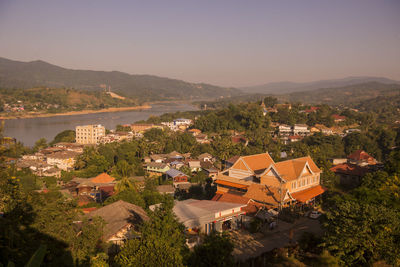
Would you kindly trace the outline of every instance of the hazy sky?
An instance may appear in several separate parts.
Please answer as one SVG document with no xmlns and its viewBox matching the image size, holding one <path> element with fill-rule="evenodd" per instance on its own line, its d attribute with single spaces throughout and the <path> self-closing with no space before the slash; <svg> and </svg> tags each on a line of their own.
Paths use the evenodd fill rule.
<svg viewBox="0 0 400 267">
<path fill-rule="evenodd" d="M 245 86 L 280 81 L 304 81 L 362 75 L 379 76 L 400 80 L 400 0 L 300 0 L 287 1 L 283 0 L 259 1 L 211 0 L 183 1 L 167 0 L 154 1 L 114 0 L 25 0 L 0 0 L 0 56 L 16 60 L 27 61 L 39 59 L 68 68 L 102 70 L 117 70 L 135 74 L 150 74 L 196 82 L 204 82 L 226 86 Z"/>
</svg>

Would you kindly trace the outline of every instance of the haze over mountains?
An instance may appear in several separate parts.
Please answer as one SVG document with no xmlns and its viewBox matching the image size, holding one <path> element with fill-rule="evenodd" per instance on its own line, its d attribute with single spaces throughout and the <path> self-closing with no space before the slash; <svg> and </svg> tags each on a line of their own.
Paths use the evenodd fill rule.
<svg viewBox="0 0 400 267">
<path fill-rule="evenodd" d="M 398 99 L 400 96 L 400 83 L 385 83 L 373 81 L 361 83 L 340 87 L 330 88 L 323 88 L 306 91 L 296 92 L 281 95 L 277 96 L 280 101 L 297 102 L 313 104 L 319 104 L 340 105 L 357 107 L 361 103 L 367 100 L 384 98 L 391 99 L 389 98 Z"/>
<path fill-rule="evenodd" d="M 323 99 L 335 98 L 335 91 L 345 92 L 349 90 L 376 96 L 376 91 L 397 88 L 397 86 L 391 87 L 386 85 L 399 85 L 400 82 L 382 77 L 350 77 L 341 79 L 323 80 L 305 83 L 285 82 L 280 82 L 242 88 L 238 89 L 222 87 L 203 83 L 199 84 L 187 82 L 181 80 L 165 78 L 151 75 L 133 75 L 117 71 L 99 71 L 66 69 L 40 60 L 28 62 L 15 61 L 0 57 L 0 88 L 30 88 L 34 87 L 71 88 L 83 90 L 104 90 L 104 85 L 111 86 L 113 91 L 123 95 L 136 98 L 142 101 L 189 99 L 217 99 L 234 97 L 247 98 L 243 95 L 256 94 L 266 95 L 271 94 L 281 95 L 284 99 L 297 101 L 312 102 L 319 102 Z M 347 99 L 341 98 L 345 103 Z"/>
<path fill-rule="evenodd" d="M 324 88 L 337 88 L 349 86 L 358 84 L 362 84 L 372 82 L 376 82 L 386 84 L 400 84 L 400 81 L 397 81 L 382 77 L 370 77 L 350 77 L 339 79 L 322 80 L 318 81 L 308 82 L 303 83 L 287 82 L 281 82 L 269 83 L 261 85 L 239 88 L 243 91 L 247 93 L 279 94 L 285 94 L 289 93 L 305 91 L 309 91 Z"/>
<path fill-rule="evenodd" d="M 147 100 L 186 99 L 227 97 L 240 94 L 240 90 L 232 88 L 225 88 L 202 83 L 200 84 L 191 83 L 179 80 L 159 77 L 151 75 L 133 75 L 117 71 L 113 71 L 109 72 L 105 71 L 75 70 L 63 68 L 40 60 L 28 62 L 23 62 L 0 58 L 0 87 L 5 88 L 28 88 L 45 86 L 58 88 L 63 87 L 85 90 L 104 90 L 101 85 L 111 86 L 112 90 L 123 95 L 138 98 L 142 100 Z"/>
</svg>

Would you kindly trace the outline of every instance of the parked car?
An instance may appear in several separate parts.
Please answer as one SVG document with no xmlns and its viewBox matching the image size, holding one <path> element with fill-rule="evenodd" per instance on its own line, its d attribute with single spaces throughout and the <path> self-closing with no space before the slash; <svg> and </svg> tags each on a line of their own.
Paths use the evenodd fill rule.
<svg viewBox="0 0 400 267">
<path fill-rule="evenodd" d="M 309 215 L 310 218 L 313 219 L 318 219 L 322 214 L 318 211 L 311 211 Z"/>
</svg>

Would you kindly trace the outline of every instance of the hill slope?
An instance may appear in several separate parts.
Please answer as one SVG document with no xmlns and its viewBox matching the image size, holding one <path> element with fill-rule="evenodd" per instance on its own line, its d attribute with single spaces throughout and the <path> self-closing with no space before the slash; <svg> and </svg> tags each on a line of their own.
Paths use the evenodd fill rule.
<svg viewBox="0 0 400 267">
<path fill-rule="evenodd" d="M 358 106 L 359 104 L 368 100 L 380 97 L 397 97 L 400 93 L 400 84 L 387 84 L 376 82 L 370 82 L 366 83 L 358 84 L 336 88 L 325 88 L 314 90 L 298 92 L 278 96 L 279 100 L 284 101 L 297 102 L 313 104 L 326 104 L 333 105 Z"/>
<path fill-rule="evenodd" d="M 197 84 L 185 82 L 180 80 L 165 78 L 149 75 L 132 75 L 125 73 L 116 71 L 108 72 L 104 71 L 76 70 L 68 69 L 53 65 L 43 61 L 21 62 L 0 58 L 0 87 L 5 88 L 30 88 L 43 86 L 57 88 L 64 87 L 87 90 L 103 90 L 102 85 L 111 86 L 112 90 L 123 95 L 140 98 L 142 100 L 189 99 L 196 98 L 207 98 L 226 97 L 240 93 L 239 89 L 230 88 L 226 88 L 205 84 Z"/>
<path fill-rule="evenodd" d="M 137 100 L 129 98 L 120 99 L 110 96 L 108 93 L 100 91 L 85 91 L 73 89 L 57 88 L 53 89 L 47 88 L 32 88 L 28 89 L 0 89 L 0 117 L 11 117 L 15 116 L 22 117 L 28 114 L 31 115 L 37 114 L 58 113 L 73 111 L 92 110 L 96 110 L 108 108 L 112 108 L 133 107 L 138 106 Z"/>
<path fill-rule="evenodd" d="M 241 88 L 244 92 L 249 93 L 279 94 L 284 94 L 288 93 L 305 91 L 318 89 L 323 88 L 336 88 L 348 86 L 357 84 L 373 82 L 377 82 L 387 84 L 400 84 L 400 81 L 391 80 L 383 77 L 348 77 L 341 79 L 323 80 L 305 83 L 284 82 L 270 83 L 262 85 Z"/>
</svg>

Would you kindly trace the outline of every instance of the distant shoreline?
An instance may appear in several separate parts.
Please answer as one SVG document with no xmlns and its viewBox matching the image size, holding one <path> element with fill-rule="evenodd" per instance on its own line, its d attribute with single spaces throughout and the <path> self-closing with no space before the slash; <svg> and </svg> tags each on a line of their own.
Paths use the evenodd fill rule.
<svg viewBox="0 0 400 267">
<path fill-rule="evenodd" d="M 149 109 L 153 107 L 150 105 L 145 104 L 145 105 L 130 107 L 114 107 L 96 110 L 88 110 L 74 111 L 59 113 L 44 113 L 28 114 L 24 114 L 20 116 L 12 116 L 8 117 L 0 116 L 1 120 L 22 119 L 30 118 L 47 117 L 63 116 L 80 115 L 88 114 L 101 113 L 121 112 L 123 111 L 138 110 Z"/>
</svg>

